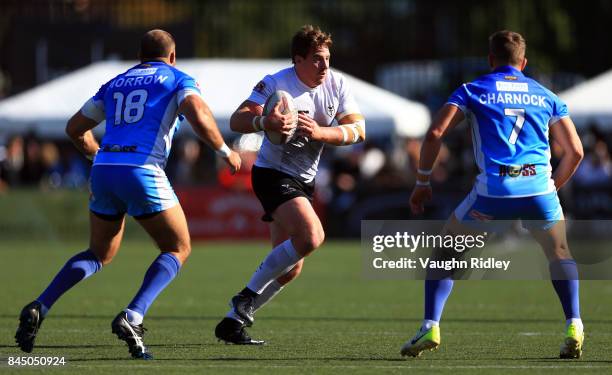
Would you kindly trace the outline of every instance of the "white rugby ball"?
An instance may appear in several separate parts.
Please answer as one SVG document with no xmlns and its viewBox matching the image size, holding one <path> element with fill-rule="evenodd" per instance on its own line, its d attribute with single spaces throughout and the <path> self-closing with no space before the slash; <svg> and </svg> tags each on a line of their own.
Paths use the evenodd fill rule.
<svg viewBox="0 0 612 375">
<path fill-rule="evenodd" d="M 277 103 L 281 102 L 279 109 L 280 112 L 284 115 L 292 113 L 295 119 L 295 125 L 296 125 L 288 136 L 276 131 L 265 131 L 266 138 L 272 143 L 276 145 L 285 144 L 291 140 L 297 128 L 297 108 L 292 96 L 288 92 L 281 90 L 277 90 L 267 98 L 263 110 L 263 115 L 266 116 L 272 112 Z"/>
</svg>

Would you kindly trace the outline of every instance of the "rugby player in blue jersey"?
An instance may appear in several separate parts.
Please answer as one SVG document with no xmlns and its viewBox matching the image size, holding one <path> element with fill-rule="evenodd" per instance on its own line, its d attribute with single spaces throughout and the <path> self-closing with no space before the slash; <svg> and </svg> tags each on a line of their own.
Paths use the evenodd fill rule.
<svg viewBox="0 0 612 375">
<path fill-rule="evenodd" d="M 104 84 L 94 96 L 68 121 L 66 132 L 80 152 L 93 160 L 90 182 L 90 241 L 88 249 L 70 258 L 41 295 L 23 308 L 15 338 L 20 348 L 27 353 L 32 351 L 37 333 L 45 316 L 60 296 L 81 281 L 99 271 L 112 261 L 119 249 L 124 229 L 125 214 L 133 216 L 154 240 L 161 253 L 153 262 L 147 271 L 140 289 L 124 311 L 119 313 L 111 323 L 112 332 L 127 343 L 131 356 L 140 359 L 152 358 L 143 342 L 144 329 L 142 323 L 145 314 L 158 295 L 175 277 L 191 252 L 190 238 L 185 216 L 174 192 L 164 172 L 173 136 L 178 128 L 178 116 L 185 116 L 198 136 L 221 156 L 234 173 L 240 168 L 240 157 L 225 144 L 210 110 L 201 97 L 199 86 L 193 78 L 175 68 L 175 41 L 170 34 L 162 30 L 151 30 L 142 37 L 139 52 L 140 63 Z M 99 145 L 90 130 L 106 119 L 106 132 Z"/>
<path fill-rule="evenodd" d="M 445 134 L 466 118 L 471 128 L 476 163 L 480 171 L 473 189 L 450 217 L 445 228 L 446 233 L 457 234 L 468 232 L 480 223 L 501 220 L 523 219 L 523 223 L 542 247 L 548 259 L 553 286 L 558 295 L 566 317 L 566 334 L 560 353 L 560 358 L 577 358 L 581 357 L 584 335 L 579 309 L 579 285 L 577 267 L 569 251 L 565 231 L 565 223 L 557 192 L 573 175 L 583 156 L 582 146 L 566 106 L 556 95 L 522 73 L 527 63 L 525 56 L 526 42 L 520 34 L 509 31 L 499 31 L 489 37 L 489 62 L 492 72 L 458 88 L 439 112 L 427 133 L 422 146 L 416 185 L 410 198 L 411 209 L 416 214 L 423 212 L 425 202 L 433 198 L 429 178 Z M 422 326 L 413 339 L 405 343 L 401 350 L 401 355 L 418 356 L 424 351 L 437 348 L 440 343 L 439 323 L 444 305 L 452 289 L 453 281 L 451 273 L 440 277 L 427 277 L 425 284 L 425 312 Z M 550 162 L 549 133 L 565 152 L 553 174 Z"/>
</svg>

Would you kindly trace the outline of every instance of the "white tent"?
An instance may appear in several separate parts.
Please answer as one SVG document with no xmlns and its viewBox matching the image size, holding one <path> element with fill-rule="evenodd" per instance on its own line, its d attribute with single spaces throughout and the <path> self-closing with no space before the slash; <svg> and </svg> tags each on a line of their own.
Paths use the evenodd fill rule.
<svg viewBox="0 0 612 375">
<path fill-rule="evenodd" d="M 0 102 L 0 133 L 33 130 L 42 135 L 54 137 L 63 136 L 66 122 L 71 115 L 78 110 L 83 103 L 96 92 L 100 85 L 137 63 L 129 61 L 107 61 L 95 63 L 83 68 Z M 247 98 L 255 84 L 267 74 L 273 73 L 289 65 L 288 60 L 267 60 L 187 59 L 178 61 L 177 67 L 197 79 L 202 87 L 204 98 L 211 108 L 221 130 L 228 134 L 230 116 L 242 101 Z M 430 121 L 429 111 L 424 105 L 410 101 L 353 77 L 349 77 L 356 99 L 366 119 L 368 136 L 419 136 L 425 133 Z"/>
<path fill-rule="evenodd" d="M 583 127 L 595 123 L 603 128 L 612 128 L 612 70 L 611 70 L 573 87 L 563 92 L 559 95 L 561 99 L 565 101 L 568 106 L 571 117 L 578 127 Z"/>
</svg>

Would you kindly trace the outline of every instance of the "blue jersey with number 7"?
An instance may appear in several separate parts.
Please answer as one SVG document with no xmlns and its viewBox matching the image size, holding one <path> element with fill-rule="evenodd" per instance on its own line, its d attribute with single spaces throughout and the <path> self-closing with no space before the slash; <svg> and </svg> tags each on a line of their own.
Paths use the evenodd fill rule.
<svg viewBox="0 0 612 375">
<path fill-rule="evenodd" d="M 95 158 L 94 165 L 128 165 L 158 170 L 164 169 L 169 155 L 173 136 L 178 129 L 178 109 L 184 98 L 191 94 L 200 95 L 200 90 L 195 80 L 172 66 L 162 62 L 153 61 L 138 64 L 104 84 L 95 95 L 80 109 L 84 115 L 98 121 L 106 120 L 106 129 L 98 153 Z"/>
<path fill-rule="evenodd" d="M 550 149 L 548 138 L 549 128 L 562 118 L 569 116 L 567 106 L 553 93 L 534 80 L 526 77 L 516 68 L 509 66 L 502 66 L 470 83 L 464 84 L 451 95 L 447 103 L 458 107 L 464 114 L 471 128 L 475 159 L 480 172 L 476 181 L 476 192 L 480 195 L 492 197 L 524 197 L 545 194 L 555 191 L 554 183 L 551 178 Z"/>
</svg>

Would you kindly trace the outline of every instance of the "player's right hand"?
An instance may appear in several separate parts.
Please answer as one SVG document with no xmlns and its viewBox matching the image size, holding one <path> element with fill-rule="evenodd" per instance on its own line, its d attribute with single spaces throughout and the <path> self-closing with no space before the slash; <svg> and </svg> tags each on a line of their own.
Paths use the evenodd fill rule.
<svg viewBox="0 0 612 375">
<path fill-rule="evenodd" d="M 284 114 L 280 111 L 281 102 L 278 102 L 273 109 L 271 113 L 264 117 L 264 129 L 267 131 L 275 131 L 288 136 L 291 135 L 291 130 L 297 126 L 297 122 L 294 113 Z"/>
<path fill-rule="evenodd" d="M 410 197 L 409 203 L 410 203 L 411 210 L 413 214 L 420 214 L 424 212 L 424 203 L 432 199 L 432 191 L 431 186 L 415 186 Z"/>
<path fill-rule="evenodd" d="M 241 166 L 241 158 L 237 152 L 233 151 L 232 151 L 228 158 L 223 158 L 223 160 L 227 163 L 230 168 L 231 173 L 232 175 L 239 171 Z"/>
</svg>

